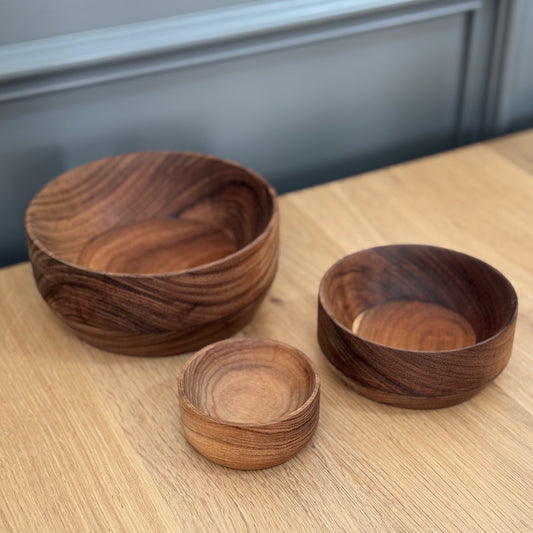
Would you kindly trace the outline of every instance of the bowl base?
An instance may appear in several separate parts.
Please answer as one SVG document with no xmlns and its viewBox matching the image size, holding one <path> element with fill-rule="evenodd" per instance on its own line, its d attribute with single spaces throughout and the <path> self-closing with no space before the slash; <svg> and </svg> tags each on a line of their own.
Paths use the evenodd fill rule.
<svg viewBox="0 0 533 533">
<path fill-rule="evenodd" d="M 421 410 L 426 409 L 435 409 L 451 407 L 464 402 L 476 396 L 486 385 L 475 389 L 449 395 L 437 396 L 424 396 L 404 395 L 388 392 L 373 388 L 368 387 L 345 375 L 330 362 L 328 361 L 329 365 L 341 380 L 350 388 L 360 395 L 377 402 L 395 407 Z"/>
<path fill-rule="evenodd" d="M 165 219 L 151 219 L 113 228 L 89 241 L 82 250 L 78 260 L 80 265 L 94 270 L 141 274 L 153 274 L 177 271 L 209 263 L 236 252 L 237 248 L 233 240 L 222 231 L 207 224 L 192 220 L 167 218 Z"/>
<path fill-rule="evenodd" d="M 224 318 L 191 329 L 170 331 L 148 332 L 144 333 L 140 332 L 131 333 L 118 331 L 110 331 L 73 321 L 65 320 L 66 323 L 80 339 L 102 350 L 114 353 L 134 356 L 153 357 L 177 355 L 197 350 L 211 343 L 222 340 L 235 334 L 250 322 L 266 294 L 266 290 L 252 302 L 235 313 Z"/>
<path fill-rule="evenodd" d="M 422 351 L 436 351 L 457 349 L 476 344 L 476 335 L 470 323 L 461 315 L 449 309 L 437 304 L 412 300 L 397 300 L 383 303 L 367 309 L 360 313 L 355 319 L 352 326 L 352 331 L 358 336 L 367 340 L 398 349 Z"/>
</svg>

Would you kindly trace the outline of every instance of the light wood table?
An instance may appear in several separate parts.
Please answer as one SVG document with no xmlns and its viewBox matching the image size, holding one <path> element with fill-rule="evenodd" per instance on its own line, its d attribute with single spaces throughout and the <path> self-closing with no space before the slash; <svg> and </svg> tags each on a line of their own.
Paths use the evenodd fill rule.
<svg viewBox="0 0 533 533">
<path fill-rule="evenodd" d="M 254 321 L 240 334 L 278 338 L 303 350 L 313 359 L 322 378 L 321 420 L 314 439 L 298 456 L 282 466 L 255 472 L 232 471 L 209 462 L 187 444 L 180 428 L 176 379 L 189 355 L 155 359 L 121 356 L 103 352 L 81 342 L 55 318 L 37 293 L 28 263 L 0 270 L 0 530 L 12 531 L 362 531 L 533 531 L 533 388 L 533 130 L 291 194 L 281 197 L 281 258 L 277 279 Z M 375 403 L 356 394 L 339 380 L 322 356 L 316 340 L 316 302 L 319 280 L 328 267 L 345 254 L 371 246 L 402 242 L 427 243 L 456 249 L 483 259 L 503 272 L 517 288 L 520 309 L 514 349 L 509 365 L 497 380 L 472 400 L 452 408 L 430 411 L 405 410 Z"/>
</svg>

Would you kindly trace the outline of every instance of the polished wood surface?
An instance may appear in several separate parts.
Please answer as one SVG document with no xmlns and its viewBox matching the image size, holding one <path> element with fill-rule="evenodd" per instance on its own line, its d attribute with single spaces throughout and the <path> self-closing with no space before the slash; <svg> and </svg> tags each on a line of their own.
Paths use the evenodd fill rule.
<svg viewBox="0 0 533 533">
<path fill-rule="evenodd" d="M 323 277 L 319 288 L 317 333 L 319 344 L 326 357 L 358 392 L 372 399 L 401 407 L 426 408 L 447 407 L 471 398 L 502 372 L 511 356 L 518 306 L 517 295 L 509 281 L 491 266 L 467 254 L 435 246 L 403 244 L 376 247 L 351 254 L 336 262 Z"/>
<path fill-rule="evenodd" d="M 133 355 L 171 355 L 191 351 L 233 334 L 250 321 L 272 283 L 277 267 L 279 240 L 278 208 L 275 192 L 263 178 L 242 166 L 211 156 L 185 152 L 141 152 L 103 159 L 73 169 L 54 179 L 37 194 L 27 209 L 26 222 L 30 259 L 38 289 L 46 302 L 80 338 L 102 349 Z"/>
<path fill-rule="evenodd" d="M 309 441 L 315 432 L 319 420 L 320 380 L 308 356 L 291 346 L 271 339 L 246 338 L 242 339 L 230 339 L 213 344 L 199 351 L 185 366 L 179 380 L 179 391 L 182 426 L 187 439 L 200 453 L 219 464 L 233 468 L 248 470 L 267 468 L 283 463 L 298 453 Z"/>
<path fill-rule="evenodd" d="M 460 314 L 441 305 L 413 300 L 397 300 L 375 305 L 359 313 L 352 323 L 352 331 L 360 337 L 384 345 L 404 350 L 439 351 L 461 348 L 475 344 L 476 340 L 476 334 L 469 322 Z"/>
<path fill-rule="evenodd" d="M 237 251 L 237 247 L 234 240 L 222 230 L 205 223 L 178 218 L 164 218 L 144 221 L 117 227 L 104 233 L 89 241 L 80 253 L 79 264 L 88 268 L 100 271 L 150 275 L 156 273 L 174 272 L 199 266 L 221 259 Z"/>
<path fill-rule="evenodd" d="M 28 263 L 0 271 L 1 344 L 0 349 L 0 529 L 11 531 L 327 531 L 528 531 L 532 530 L 533 469 L 533 171 L 516 162 L 512 147 L 484 143 L 287 195 L 280 199 L 281 233 L 280 265 L 272 288 L 252 321 L 238 336 L 274 338 L 299 348 L 313 360 L 321 379 L 320 423 L 311 442 L 291 460 L 270 469 L 247 472 L 224 468 L 202 457 L 187 442 L 181 428 L 177 387 L 178 376 L 190 356 L 159 358 L 126 357 L 103 352 L 81 341 L 59 321 L 37 293 Z M 372 402 L 345 386 L 322 355 L 316 337 L 317 292 L 321 277 L 336 260 L 357 250 L 392 243 L 426 243 L 466 252 L 496 267 L 514 284 L 520 304 L 513 352 L 508 365 L 498 378 L 472 399 L 454 407 L 429 411 L 407 410 Z M 533 131 L 514 137 L 521 146 L 533 148 Z"/>
</svg>

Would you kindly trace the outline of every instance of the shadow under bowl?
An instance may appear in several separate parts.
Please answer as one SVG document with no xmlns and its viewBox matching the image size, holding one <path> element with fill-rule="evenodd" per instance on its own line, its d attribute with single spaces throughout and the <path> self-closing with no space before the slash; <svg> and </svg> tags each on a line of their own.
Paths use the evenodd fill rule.
<svg viewBox="0 0 533 533">
<path fill-rule="evenodd" d="M 277 268 L 279 237 L 277 197 L 271 186 L 259 175 L 237 164 L 208 155 L 183 152 L 141 152 L 102 159 L 73 169 L 52 180 L 32 200 L 26 212 L 26 229 L 30 260 L 39 292 L 51 308 L 82 339 L 104 350 L 135 355 L 170 355 L 194 350 L 234 333 L 249 321 L 272 283 Z"/>
<path fill-rule="evenodd" d="M 419 408 L 436 408 L 454 405 L 472 397 L 500 374 L 511 356 L 518 305 L 517 295 L 511 284 L 502 274 L 486 263 L 465 254 L 442 248 L 420 245 L 391 245 L 364 250 L 345 257 L 331 267 L 321 280 L 318 302 L 318 341 L 325 356 L 348 384 L 361 394 L 373 400 L 402 407 Z"/>
<path fill-rule="evenodd" d="M 232 468 L 249 470 L 266 468 L 283 463 L 298 453 L 312 437 L 318 424 L 320 387 L 319 378 L 310 360 L 299 350 L 278 341 L 251 338 L 225 340 L 206 347 L 193 356 L 184 367 L 179 380 L 179 393 L 182 426 L 187 440 L 200 453 L 214 462 Z"/>
</svg>

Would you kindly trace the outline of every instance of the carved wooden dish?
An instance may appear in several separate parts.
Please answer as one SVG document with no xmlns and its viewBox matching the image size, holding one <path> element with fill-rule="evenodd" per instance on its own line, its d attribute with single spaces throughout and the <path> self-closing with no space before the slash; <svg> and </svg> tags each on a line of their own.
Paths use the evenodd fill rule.
<svg viewBox="0 0 533 533">
<path fill-rule="evenodd" d="M 277 198 L 274 191 L 263 178 L 242 166 L 207 155 L 178 152 L 147 152 L 112 157 L 78 167 L 54 179 L 37 194 L 26 211 L 26 228 L 29 252 L 38 289 L 51 308 L 84 340 L 106 350 L 135 355 L 165 355 L 187 352 L 231 335 L 250 320 L 273 280 L 277 268 L 279 234 Z"/>
<path fill-rule="evenodd" d="M 272 340 L 244 338 L 226 340 L 207 346 L 189 360 L 182 371 L 179 381 L 179 393 L 182 423 L 185 435 L 190 444 L 199 452 L 216 463 L 233 468 L 246 470 L 267 468 L 285 462 L 299 452 L 308 442 L 316 430 L 319 414 L 319 378 L 307 356 L 291 346 Z"/>
<path fill-rule="evenodd" d="M 356 391 L 374 400 L 403 407 L 430 408 L 450 406 L 474 396 L 504 369 L 511 354 L 518 305 L 516 293 L 508 280 L 491 266 L 471 256 L 441 248 L 417 245 L 392 245 L 365 250 L 343 258 L 331 267 L 323 277 L 319 290 L 318 313 L 318 341 L 326 357 Z"/>
</svg>

